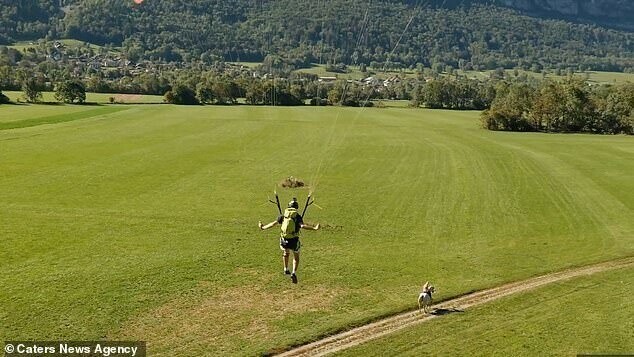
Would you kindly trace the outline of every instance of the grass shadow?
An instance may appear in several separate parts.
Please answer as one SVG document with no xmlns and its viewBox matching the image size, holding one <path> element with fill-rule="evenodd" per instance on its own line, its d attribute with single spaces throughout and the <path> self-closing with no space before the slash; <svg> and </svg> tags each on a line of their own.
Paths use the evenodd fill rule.
<svg viewBox="0 0 634 357">
<path fill-rule="evenodd" d="M 105 105 L 103 103 L 95 102 L 87 102 L 79 103 L 77 102 L 69 103 L 54 101 L 41 101 L 36 103 L 31 103 L 34 104 L 44 105 L 51 106 L 62 106 L 66 105 L 71 106 L 101 106 Z"/>
</svg>

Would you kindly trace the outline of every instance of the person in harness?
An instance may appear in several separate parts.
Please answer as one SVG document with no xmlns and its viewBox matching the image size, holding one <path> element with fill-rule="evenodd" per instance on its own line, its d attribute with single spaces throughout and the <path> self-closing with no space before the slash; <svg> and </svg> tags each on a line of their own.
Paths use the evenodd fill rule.
<svg viewBox="0 0 634 357">
<path fill-rule="evenodd" d="M 265 225 L 260 221 L 258 225 L 261 230 L 265 230 L 279 224 L 281 225 L 280 242 L 280 247 L 283 252 L 284 274 L 290 275 L 292 282 L 296 284 L 298 280 L 296 275 L 299 263 L 299 253 L 301 245 L 299 238 L 300 229 L 319 230 L 319 223 L 312 225 L 304 223 L 302 215 L 298 212 L 299 204 L 295 197 L 289 202 L 288 207 L 276 220 Z M 291 273 L 288 268 L 289 257 L 291 250 L 293 253 L 293 269 Z"/>
</svg>

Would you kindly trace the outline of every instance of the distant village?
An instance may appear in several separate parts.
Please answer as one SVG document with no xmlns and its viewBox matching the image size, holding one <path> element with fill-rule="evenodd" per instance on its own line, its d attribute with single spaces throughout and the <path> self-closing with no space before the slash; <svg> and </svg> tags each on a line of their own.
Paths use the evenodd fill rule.
<svg viewBox="0 0 634 357">
<path fill-rule="evenodd" d="M 122 70 L 131 75 L 139 75 L 143 73 L 160 73 L 162 68 L 171 69 L 178 66 L 174 64 L 160 64 L 149 61 L 142 61 L 137 64 L 118 55 L 106 54 L 97 54 L 91 55 L 84 53 L 77 55 L 70 55 L 66 53 L 64 44 L 55 40 L 54 45 L 55 51 L 48 55 L 47 58 L 57 62 L 60 61 L 65 61 L 75 66 L 75 71 L 78 75 L 82 73 L 84 69 L 89 68 L 99 71 L 116 70 Z"/>
<path fill-rule="evenodd" d="M 78 55 L 69 54 L 66 50 L 66 45 L 56 40 L 53 44 L 54 49 L 46 58 L 58 62 L 64 62 L 73 66 L 73 75 L 80 77 L 95 71 L 103 72 L 107 74 L 117 72 L 121 76 L 138 76 L 142 74 L 160 74 L 165 71 L 176 71 L 186 68 L 186 64 L 181 62 L 159 63 L 146 60 L 134 62 L 114 53 L 100 53 L 91 55 L 87 53 L 82 53 Z M 260 68 L 254 68 L 239 64 L 224 61 L 220 66 L 214 68 L 231 77 L 246 76 L 263 79 L 272 79 L 274 75 Z M 385 88 L 401 83 L 403 79 L 397 75 L 393 75 L 385 79 L 369 76 L 359 80 L 346 79 L 348 83 L 354 83 L 380 91 Z M 341 79 L 336 76 L 314 76 L 319 83 L 333 83 Z"/>
</svg>

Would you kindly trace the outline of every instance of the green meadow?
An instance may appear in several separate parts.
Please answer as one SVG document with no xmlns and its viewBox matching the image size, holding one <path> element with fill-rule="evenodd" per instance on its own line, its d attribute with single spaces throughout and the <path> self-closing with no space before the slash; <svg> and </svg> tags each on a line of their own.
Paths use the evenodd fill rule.
<svg viewBox="0 0 634 357">
<path fill-rule="evenodd" d="M 622 84 L 634 82 L 634 73 L 612 72 L 587 71 L 583 72 L 575 72 L 573 76 L 585 79 L 588 83 L 597 84 Z M 549 79 L 557 81 L 560 81 L 568 77 L 564 70 L 562 75 L 557 75 L 551 71 L 546 73 L 519 70 L 517 71 L 518 75 L 525 75 L 538 79 Z M 494 71 L 493 70 L 479 71 L 466 71 L 458 70 L 457 73 L 475 79 L 485 79 L 490 77 Z M 515 70 L 511 69 L 506 69 L 504 72 L 507 77 L 513 78 L 515 75 Z"/>
<path fill-rule="evenodd" d="M 66 47 L 66 49 L 73 49 L 81 47 L 89 47 L 95 51 L 102 51 L 107 52 L 111 54 L 116 54 L 120 53 L 120 49 L 115 47 L 104 50 L 105 47 L 94 44 L 86 42 L 73 39 L 62 39 L 58 41 Z M 24 53 L 29 50 L 36 49 L 39 45 L 38 41 L 19 41 L 11 45 L 7 46 L 7 47 L 16 49 Z"/>
<path fill-rule="evenodd" d="M 419 287 L 427 279 L 439 287 L 438 300 L 535 275 L 634 254 L 634 138 L 626 136 L 490 132 L 477 127 L 479 113 L 401 108 L 282 107 L 133 105 L 0 105 L 0 292 L 0 339 L 145 340 L 152 356 L 251 355 L 275 351 L 414 307 Z M 305 220 L 322 224 L 323 230 L 303 232 L 299 284 L 293 285 L 283 273 L 276 229 L 259 231 L 257 221 L 274 221 L 278 210 L 267 201 L 278 183 L 290 175 L 304 180 L 310 188 L 278 190 L 283 204 L 295 195 L 302 203 L 311 189 L 318 204 L 309 209 Z M 520 296 L 500 303 L 510 309 L 531 302 Z M 622 321 L 608 313 L 597 318 L 606 326 Z M 573 281 L 556 287 L 559 295 L 577 287 Z M 477 313 L 496 323 L 483 305 Z M 447 319 L 467 319 L 471 314 L 453 314 Z M 541 305 L 549 312 L 558 307 L 554 303 Z M 524 315 L 511 313 L 509 319 L 524 319 Z M 616 271 L 606 278 L 616 285 Z M 625 311 L 631 316 L 631 303 Z"/>
<path fill-rule="evenodd" d="M 303 68 L 296 71 L 296 72 L 316 75 L 322 77 L 336 77 L 340 79 L 348 79 L 359 80 L 365 78 L 364 73 L 360 71 L 358 67 L 352 66 L 348 66 L 348 73 L 331 72 L 326 69 L 326 65 L 320 64 L 314 64 L 309 68 Z"/>
<path fill-rule="evenodd" d="M 634 269 L 630 268 L 607 272 L 563 282 L 523 294 L 519 294 L 472 309 L 455 312 L 408 329 L 336 354 L 340 356 L 382 356 L 386 350 L 390 355 L 409 356 L 433 355 L 456 356 L 476 355 L 489 356 L 526 356 L 541 355 L 572 356 L 580 354 L 597 355 L 625 355 L 634 351 L 634 300 L 630 297 L 634 286 Z"/>
<path fill-rule="evenodd" d="M 163 102 L 163 96 L 155 95 L 127 94 L 97 93 L 88 92 L 86 95 L 86 102 L 91 103 L 106 104 L 110 103 L 110 98 L 113 98 L 117 104 L 158 104 Z M 24 93 L 20 91 L 3 91 L 3 94 L 9 97 L 12 102 L 25 102 Z M 41 101 L 48 103 L 51 105 L 57 104 L 57 101 L 54 96 L 55 92 L 43 92 Z"/>
<path fill-rule="evenodd" d="M 621 84 L 634 82 L 634 73 L 610 72 L 588 71 L 584 72 L 575 72 L 573 76 L 586 79 L 587 83 L 598 84 Z M 361 72 L 358 66 L 348 66 L 346 73 L 340 73 L 327 71 L 325 65 L 319 64 L 314 64 L 309 68 L 298 69 L 296 72 L 312 74 L 322 77 L 336 77 L 339 79 L 346 79 L 359 80 L 364 78 L 368 73 Z M 417 72 L 412 69 L 407 69 L 388 71 L 372 69 L 368 69 L 372 76 L 384 79 L 393 76 L 398 76 L 402 78 L 412 78 L 417 76 Z M 536 79 L 548 79 L 560 81 L 567 78 L 568 74 L 557 75 L 551 72 L 547 73 L 535 72 L 523 70 L 518 70 L 517 74 L 535 78 Z M 493 70 L 476 71 L 472 70 L 467 71 L 461 70 L 456 70 L 457 74 L 466 76 L 473 79 L 483 80 L 491 77 Z M 513 78 L 515 75 L 515 70 L 511 69 L 504 70 L 506 77 Z M 449 76 L 448 72 L 443 72 L 442 75 Z"/>
</svg>

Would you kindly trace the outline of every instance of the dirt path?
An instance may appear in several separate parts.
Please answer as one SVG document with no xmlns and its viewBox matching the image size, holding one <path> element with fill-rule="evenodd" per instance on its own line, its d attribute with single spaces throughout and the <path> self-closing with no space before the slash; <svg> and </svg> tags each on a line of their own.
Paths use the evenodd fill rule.
<svg viewBox="0 0 634 357">
<path fill-rule="evenodd" d="M 426 315 L 417 311 L 403 313 L 390 317 L 341 333 L 292 349 L 277 356 L 320 356 L 346 349 L 414 325 L 443 315 L 453 311 L 459 311 L 516 293 L 522 292 L 540 287 L 544 285 L 586 275 L 589 275 L 610 270 L 634 266 L 634 257 L 625 258 L 583 267 L 575 268 L 536 277 L 469 294 L 433 305 L 434 313 Z"/>
</svg>

